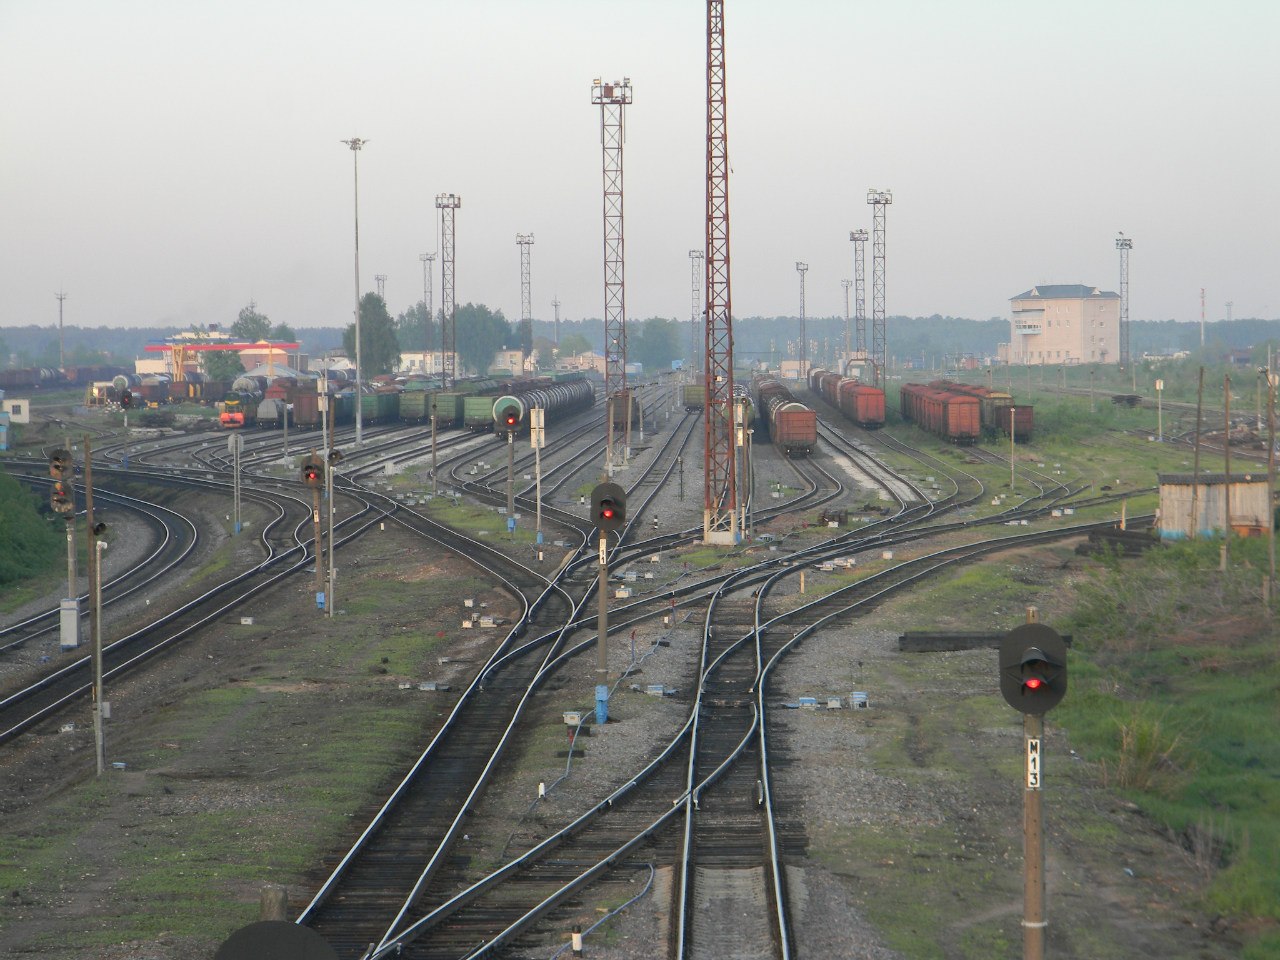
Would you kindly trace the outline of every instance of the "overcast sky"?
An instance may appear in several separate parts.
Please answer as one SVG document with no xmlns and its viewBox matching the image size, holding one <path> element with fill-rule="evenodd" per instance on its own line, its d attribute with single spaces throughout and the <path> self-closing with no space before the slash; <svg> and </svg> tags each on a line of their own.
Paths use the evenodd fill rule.
<svg viewBox="0 0 1280 960">
<path fill-rule="evenodd" d="M 632 79 L 625 154 L 627 316 L 690 316 L 690 250 L 704 246 L 705 4 L 696 0 L 369 0 L 339 4 L 322 0 L 0 0 L 0 326 L 57 323 L 57 290 L 66 290 L 66 323 L 87 326 L 230 323 L 251 299 L 271 320 L 299 327 L 349 324 L 353 305 L 353 154 L 340 140 L 367 138 L 359 158 L 361 287 L 369 291 L 382 273 L 393 315 L 423 298 L 422 253 L 439 249 L 436 194 L 458 194 L 456 296 L 520 317 L 519 233 L 532 233 L 533 316 L 575 318 L 603 315 L 600 111 L 590 103 L 592 79 Z M 733 313 L 737 316 L 799 314 L 798 260 L 807 261 L 807 314 L 843 314 L 842 279 L 854 276 L 850 229 L 871 227 L 868 187 L 894 191 L 887 218 L 887 313 L 1007 317 L 1009 298 L 1037 283 L 1082 283 L 1118 290 L 1117 232 L 1131 236 L 1131 318 L 1198 320 L 1203 286 L 1209 317 L 1280 316 L 1280 122 L 1280 4 L 1272 0 L 878 0 L 726 0 Z"/>
</svg>

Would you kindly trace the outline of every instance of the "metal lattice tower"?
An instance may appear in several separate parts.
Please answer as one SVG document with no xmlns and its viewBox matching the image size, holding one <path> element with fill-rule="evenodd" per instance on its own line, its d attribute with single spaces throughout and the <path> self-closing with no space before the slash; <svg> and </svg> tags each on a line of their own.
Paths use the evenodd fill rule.
<svg viewBox="0 0 1280 960">
<path fill-rule="evenodd" d="M 433 288 L 432 277 L 433 265 L 437 253 L 423 253 L 418 257 L 423 264 L 425 325 L 424 332 L 426 356 L 424 360 L 425 373 L 433 373 L 430 354 L 434 348 L 433 323 Z"/>
<path fill-rule="evenodd" d="M 628 77 L 619 82 L 606 83 L 597 78 L 592 86 L 592 102 L 600 107 L 602 152 L 605 310 L 604 319 L 605 397 L 618 397 L 626 388 L 625 270 L 624 239 L 623 149 L 625 137 L 624 108 L 632 102 L 632 90 Z M 611 465 L 614 424 L 607 424 L 608 456 Z"/>
<path fill-rule="evenodd" d="M 850 232 L 850 240 L 854 245 L 855 287 L 855 350 L 865 357 L 867 352 L 865 297 L 865 244 L 869 236 L 865 228 Z"/>
<path fill-rule="evenodd" d="M 455 380 L 456 336 L 455 261 L 455 212 L 461 205 L 461 199 L 453 194 L 439 194 L 436 199 L 436 206 L 441 212 L 442 309 L 442 387 L 447 390 Z"/>
<path fill-rule="evenodd" d="M 1119 363 L 1121 369 L 1128 369 L 1131 360 L 1130 351 L 1129 290 L 1129 252 L 1132 247 L 1132 238 L 1126 238 L 1122 232 L 1115 242 L 1120 254 L 1120 313 L 1119 348 L 1120 354 Z"/>
<path fill-rule="evenodd" d="M 854 281 L 842 278 L 841 283 L 844 293 L 844 353 L 840 365 L 840 374 L 843 376 L 849 362 L 852 350 L 851 337 L 850 290 Z"/>
<path fill-rule="evenodd" d="M 522 235 L 517 233 L 516 242 L 520 248 L 521 306 L 521 315 L 520 336 L 522 356 L 522 372 L 526 370 L 532 351 L 531 287 L 530 248 L 534 242 L 534 234 Z"/>
<path fill-rule="evenodd" d="M 876 385 L 883 388 L 886 382 L 887 368 L 885 305 L 885 217 L 886 207 L 893 202 L 891 191 L 880 191 L 872 189 L 868 191 L 867 203 L 873 206 L 873 285 L 870 358 L 875 366 Z"/>
<path fill-rule="evenodd" d="M 727 142 L 727 114 L 723 0 L 707 0 L 706 259 L 704 357 L 705 400 L 704 405 L 704 543 L 735 544 L 739 538 L 733 397 L 733 349 L 730 274 L 729 201 L 729 166 Z"/>
<path fill-rule="evenodd" d="M 378 296 L 385 301 L 385 286 L 387 278 L 387 275 L 381 274 L 376 274 L 375 279 Z"/>
<path fill-rule="evenodd" d="M 799 331 L 800 339 L 799 359 L 800 363 L 800 380 L 807 381 L 809 362 L 809 345 L 806 329 L 805 278 L 808 268 L 808 264 L 803 262 L 796 262 L 795 267 L 800 279 L 800 327 Z"/>
<path fill-rule="evenodd" d="M 559 332 L 560 316 L 559 309 L 562 303 L 555 297 L 552 301 L 554 312 L 554 340 L 555 346 L 558 350 L 559 344 Z"/>
<path fill-rule="evenodd" d="M 691 262 L 691 298 L 692 296 L 690 351 L 688 361 L 691 374 L 696 369 L 700 351 L 698 346 L 700 326 L 702 315 L 702 282 L 705 269 L 705 252 L 701 250 L 690 250 L 689 254 Z"/>
</svg>

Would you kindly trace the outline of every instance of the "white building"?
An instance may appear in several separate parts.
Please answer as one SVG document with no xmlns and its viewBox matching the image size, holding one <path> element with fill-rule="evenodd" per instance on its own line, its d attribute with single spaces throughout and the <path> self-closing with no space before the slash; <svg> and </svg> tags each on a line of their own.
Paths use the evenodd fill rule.
<svg viewBox="0 0 1280 960">
<path fill-rule="evenodd" d="M 1001 345 L 1001 359 L 1014 364 L 1048 364 L 1117 363 L 1119 358 L 1120 294 L 1080 284 L 1040 285 L 1011 298 L 1011 343 Z"/>
</svg>

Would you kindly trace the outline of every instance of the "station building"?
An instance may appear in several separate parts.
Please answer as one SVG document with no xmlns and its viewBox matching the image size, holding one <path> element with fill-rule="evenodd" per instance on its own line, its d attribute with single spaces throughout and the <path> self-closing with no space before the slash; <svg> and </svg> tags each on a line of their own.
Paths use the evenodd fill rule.
<svg viewBox="0 0 1280 960">
<path fill-rule="evenodd" d="M 1010 343 L 1000 345 L 1001 360 L 1015 364 L 1046 364 L 1119 363 L 1120 315 L 1120 296 L 1116 293 L 1081 284 L 1039 285 L 1011 298 Z"/>
</svg>

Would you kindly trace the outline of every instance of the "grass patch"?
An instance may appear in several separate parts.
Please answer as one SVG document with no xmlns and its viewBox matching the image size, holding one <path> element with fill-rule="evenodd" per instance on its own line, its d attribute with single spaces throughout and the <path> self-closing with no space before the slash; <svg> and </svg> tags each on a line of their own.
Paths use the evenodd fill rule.
<svg viewBox="0 0 1280 960">
<path fill-rule="evenodd" d="M 1072 662 L 1071 689 L 1055 717 L 1091 755 L 1104 782 L 1132 798 L 1178 840 L 1209 883 L 1206 898 L 1209 908 L 1249 921 L 1280 921 L 1280 779 L 1274 775 L 1280 768 L 1280 664 L 1275 621 L 1265 619 L 1258 597 L 1259 569 L 1266 568 L 1265 541 L 1236 541 L 1232 545 L 1233 567 L 1223 575 L 1218 570 L 1218 541 L 1182 544 L 1153 551 L 1141 560 L 1109 565 L 1081 589 L 1081 602 L 1065 626 L 1079 638 Z"/>
</svg>

